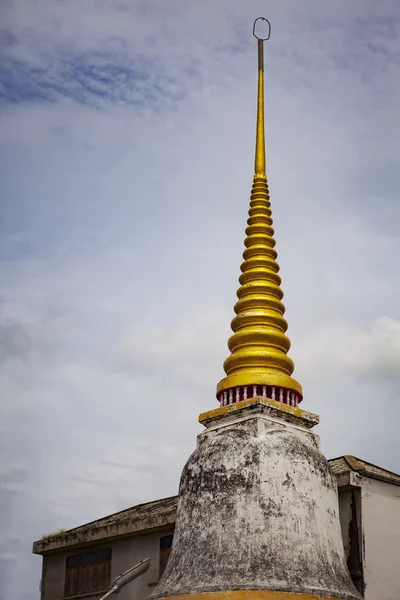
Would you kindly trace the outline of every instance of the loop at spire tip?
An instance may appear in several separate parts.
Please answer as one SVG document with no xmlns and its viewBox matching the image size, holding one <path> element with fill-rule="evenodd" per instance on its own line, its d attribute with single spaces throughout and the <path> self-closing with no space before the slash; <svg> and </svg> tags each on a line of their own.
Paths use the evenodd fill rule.
<svg viewBox="0 0 400 600">
<path fill-rule="evenodd" d="M 270 39 L 271 29 L 271 25 L 268 19 L 267 19 L 263 17 L 259 17 L 254 21 L 253 28 L 253 36 L 260 41 L 267 41 Z M 256 33 L 256 24 L 258 20 L 265 21 L 268 25 L 268 33 L 267 37 L 259 37 Z"/>
</svg>

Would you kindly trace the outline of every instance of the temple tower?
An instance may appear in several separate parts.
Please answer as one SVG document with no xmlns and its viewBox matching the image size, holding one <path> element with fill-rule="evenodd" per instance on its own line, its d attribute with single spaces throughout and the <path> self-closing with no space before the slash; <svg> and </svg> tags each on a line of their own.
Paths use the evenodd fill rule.
<svg viewBox="0 0 400 600">
<path fill-rule="evenodd" d="M 319 438 L 311 430 L 318 422 L 318 417 L 297 407 L 303 398 L 301 385 L 291 376 L 295 366 L 287 354 L 290 347 L 280 285 L 265 164 L 264 119 L 264 73 L 263 40 L 258 38 L 258 88 L 255 169 L 238 295 L 232 327 L 234 333 L 227 344 L 231 353 L 223 365 L 227 376 L 216 386 L 219 407 L 201 415 L 199 419 L 206 429 L 198 436 L 197 447 L 185 466 L 181 477 L 176 527 L 171 555 L 164 573 L 151 599 L 213 600 L 360 600 L 346 566 L 340 528 L 336 482 L 319 447 Z"/>
</svg>

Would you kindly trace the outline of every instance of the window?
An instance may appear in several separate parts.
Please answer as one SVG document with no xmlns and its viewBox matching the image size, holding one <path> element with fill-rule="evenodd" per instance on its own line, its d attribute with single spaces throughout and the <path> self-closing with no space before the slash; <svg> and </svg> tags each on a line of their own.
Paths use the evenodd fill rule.
<svg viewBox="0 0 400 600">
<path fill-rule="evenodd" d="M 161 577 L 167 565 L 171 550 L 172 543 L 173 539 L 173 534 L 165 536 L 160 538 L 160 544 L 159 567 L 159 577 Z"/>
<path fill-rule="evenodd" d="M 111 565 L 111 549 L 101 549 L 90 552 L 71 556 L 66 559 L 66 570 L 64 596 L 65 597 L 101 591 L 105 591 L 110 587 Z"/>
</svg>

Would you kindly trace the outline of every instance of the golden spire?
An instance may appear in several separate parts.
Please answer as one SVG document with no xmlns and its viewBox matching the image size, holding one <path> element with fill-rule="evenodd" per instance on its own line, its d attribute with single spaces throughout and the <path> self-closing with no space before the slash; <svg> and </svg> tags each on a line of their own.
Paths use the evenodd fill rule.
<svg viewBox="0 0 400 600">
<path fill-rule="evenodd" d="M 294 364 L 287 354 L 291 342 L 285 334 L 287 323 L 283 316 L 286 309 L 281 301 L 283 293 L 280 287 L 279 267 L 276 261 L 277 253 L 274 248 L 275 244 L 266 174 L 264 127 L 264 61 L 263 42 L 270 37 L 270 22 L 260 16 L 254 23 L 253 34 L 258 40 L 258 93 L 255 162 L 255 169 L 245 241 L 244 261 L 241 266 L 242 273 L 239 278 L 240 287 L 237 292 L 238 300 L 234 308 L 236 315 L 230 324 L 234 333 L 227 342 L 231 354 L 223 364 L 227 376 L 217 385 L 217 398 L 223 406 L 258 395 L 264 396 L 296 407 L 302 399 L 302 387 L 291 376 L 294 369 Z M 268 36 L 262 40 L 255 33 L 256 22 L 260 19 L 268 23 Z"/>
</svg>

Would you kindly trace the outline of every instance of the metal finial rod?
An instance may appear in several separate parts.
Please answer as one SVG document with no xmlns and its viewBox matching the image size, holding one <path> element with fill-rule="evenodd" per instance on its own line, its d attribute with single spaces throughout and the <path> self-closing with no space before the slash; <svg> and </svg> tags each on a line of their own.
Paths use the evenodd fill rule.
<svg viewBox="0 0 400 600">
<path fill-rule="evenodd" d="M 258 66 L 259 70 L 264 70 L 264 51 L 263 47 L 264 45 L 264 41 L 270 40 L 271 28 L 271 24 L 266 18 L 262 17 L 258 17 L 254 22 L 253 29 L 253 35 L 258 41 Z M 263 38 L 256 35 L 256 23 L 260 20 L 265 21 L 268 25 L 268 33 L 267 37 Z"/>
</svg>

